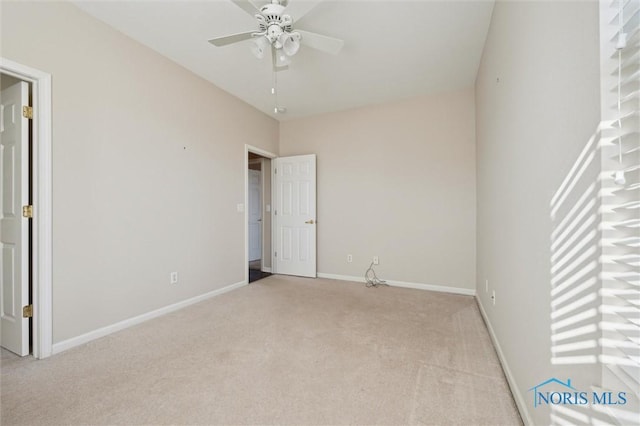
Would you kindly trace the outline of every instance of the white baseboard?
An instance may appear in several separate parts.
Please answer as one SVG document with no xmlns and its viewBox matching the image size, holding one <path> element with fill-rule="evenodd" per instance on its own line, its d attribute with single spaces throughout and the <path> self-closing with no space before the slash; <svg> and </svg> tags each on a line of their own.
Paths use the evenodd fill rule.
<svg viewBox="0 0 640 426">
<path fill-rule="evenodd" d="M 271 273 L 272 271 L 273 270 L 269 267 L 262 267 L 262 272 L 264 272 Z"/>
<path fill-rule="evenodd" d="M 476 294 L 475 290 L 455 287 L 416 283 L 392 280 L 384 280 L 388 285 L 396 287 L 408 288 L 431 291 L 441 292 L 464 295 L 475 296 Z M 336 280 L 349 281 L 364 283 L 366 279 L 362 276 L 352 276 L 333 274 L 319 272 L 317 275 L 320 278 L 324 278 Z"/>
<path fill-rule="evenodd" d="M 56 354 L 91 341 L 108 335 L 144 322 L 197 303 L 247 285 L 247 281 L 243 281 L 220 288 L 207 293 L 160 308 L 132 318 L 127 319 L 111 325 L 53 344 L 52 353 Z"/>
<path fill-rule="evenodd" d="M 498 355 L 501 364 L 518 409 L 525 425 L 534 425 L 534 424 L 530 415 L 523 397 L 516 384 L 513 374 L 512 374 L 506 359 L 486 313 L 480 299 L 476 296 L 476 301 L 480 311 L 488 330 L 494 346 Z"/>
</svg>

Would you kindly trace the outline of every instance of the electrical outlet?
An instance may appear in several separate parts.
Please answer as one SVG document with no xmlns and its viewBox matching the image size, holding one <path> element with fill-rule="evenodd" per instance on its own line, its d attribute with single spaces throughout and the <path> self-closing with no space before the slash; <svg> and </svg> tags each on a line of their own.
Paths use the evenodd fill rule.
<svg viewBox="0 0 640 426">
<path fill-rule="evenodd" d="M 177 284 L 178 282 L 178 272 L 171 272 L 170 277 L 170 283 L 173 284 Z"/>
<path fill-rule="evenodd" d="M 374 256 L 373 259 L 373 263 L 374 265 L 378 265 L 379 263 L 379 258 L 378 256 Z"/>
<path fill-rule="evenodd" d="M 350 254 L 348 254 L 347 257 L 347 261 L 348 263 L 352 263 L 353 259 L 352 255 Z"/>
<path fill-rule="evenodd" d="M 492 291 L 492 295 L 491 297 L 493 305 L 495 306 L 496 302 L 496 297 L 495 290 Z"/>
<path fill-rule="evenodd" d="M 485 281 L 485 292 L 488 293 L 489 289 L 489 282 L 487 278 Z"/>
</svg>

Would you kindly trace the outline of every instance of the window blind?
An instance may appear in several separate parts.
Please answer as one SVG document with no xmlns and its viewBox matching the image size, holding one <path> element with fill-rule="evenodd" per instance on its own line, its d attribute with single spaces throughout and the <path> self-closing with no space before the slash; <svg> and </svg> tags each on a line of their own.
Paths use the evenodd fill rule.
<svg viewBox="0 0 640 426">
<path fill-rule="evenodd" d="M 602 389 L 617 392 L 626 392 L 629 398 L 627 405 L 595 407 L 611 418 L 615 423 L 626 424 L 638 422 L 640 391 L 640 0 L 615 0 L 601 7 L 601 24 L 602 98 L 602 125 L 601 156 L 602 171 L 601 184 L 602 206 L 601 313 L 600 362 L 602 366 Z"/>
</svg>

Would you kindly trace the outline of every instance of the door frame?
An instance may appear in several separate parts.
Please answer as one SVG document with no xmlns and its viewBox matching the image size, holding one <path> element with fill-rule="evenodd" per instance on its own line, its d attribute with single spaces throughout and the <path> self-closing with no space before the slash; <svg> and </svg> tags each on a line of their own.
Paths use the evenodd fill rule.
<svg viewBox="0 0 640 426">
<path fill-rule="evenodd" d="M 32 329 L 32 355 L 39 359 L 51 356 L 52 352 L 52 144 L 52 111 L 51 78 L 50 74 L 15 62 L 0 56 L 0 72 L 30 83 L 32 90 L 32 104 L 34 115 L 32 126 L 32 176 L 31 183 L 33 195 L 32 244 L 32 297 L 33 308 Z"/>
<path fill-rule="evenodd" d="M 249 277 L 248 265 L 249 261 L 249 242 L 248 219 L 248 196 L 249 188 L 248 190 L 249 180 L 248 175 L 249 165 L 248 156 L 249 152 L 262 156 L 271 160 L 277 157 L 277 155 L 254 146 L 245 144 L 244 149 L 244 207 L 244 264 L 245 278 L 243 283 L 249 283 Z M 263 220 L 263 235 L 266 231 L 264 228 L 264 217 Z M 273 220 L 271 224 L 273 230 Z"/>
</svg>

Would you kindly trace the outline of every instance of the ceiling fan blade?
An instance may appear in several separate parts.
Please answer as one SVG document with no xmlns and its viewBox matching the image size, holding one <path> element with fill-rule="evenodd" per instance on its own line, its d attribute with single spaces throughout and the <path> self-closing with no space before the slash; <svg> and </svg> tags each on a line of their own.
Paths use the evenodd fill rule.
<svg viewBox="0 0 640 426">
<path fill-rule="evenodd" d="M 251 2 L 248 0 L 231 0 L 231 2 L 252 16 L 259 12 L 258 8 Z"/>
<path fill-rule="evenodd" d="M 287 11 L 297 22 L 302 18 L 324 0 L 307 0 L 303 1 L 299 0 L 293 2 L 288 6 Z"/>
<path fill-rule="evenodd" d="M 256 9 L 260 10 L 261 8 L 267 4 L 271 4 L 271 0 L 251 0 Z M 284 3 L 283 5 L 281 0 L 281 4 L 284 6 L 286 6 Z"/>
<path fill-rule="evenodd" d="M 301 34 L 301 43 L 309 47 L 331 54 L 338 54 L 344 45 L 344 41 L 339 39 L 319 34 L 298 29 L 294 30 Z"/>
<path fill-rule="evenodd" d="M 256 31 L 249 31 L 246 32 L 215 38 L 208 40 L 213 45 L 220 47 L 250 39 L 252 38 L 252 34 Z"/>
</svg>

